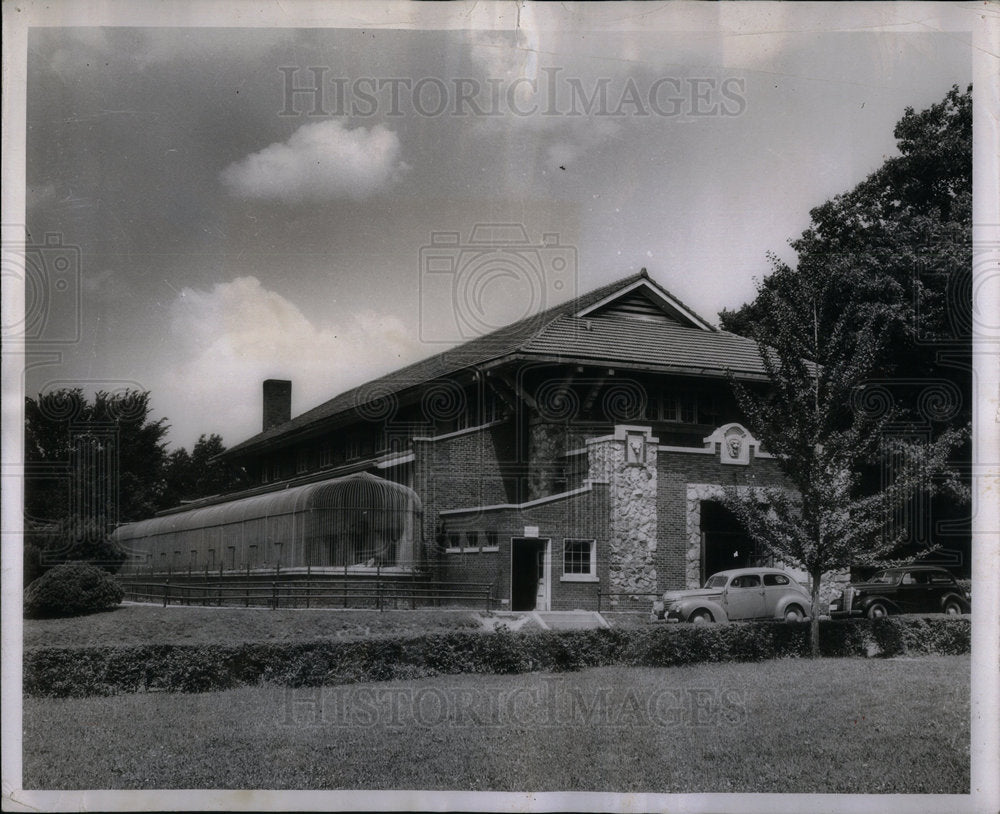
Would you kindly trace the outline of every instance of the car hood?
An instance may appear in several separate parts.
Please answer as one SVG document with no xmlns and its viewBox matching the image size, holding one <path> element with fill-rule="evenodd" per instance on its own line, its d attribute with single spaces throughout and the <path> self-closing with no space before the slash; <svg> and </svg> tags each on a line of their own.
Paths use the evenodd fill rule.
<svg viewBox="0 0 1000 814">
<path fill-rule="evenodd" d="M 668 591 L 664 593 L 663 598 L 664 602 L 676 601 L 688 598 L 705 598 L 712 597 L 721 598 L 724 589 L 690 589 L 688 590 Z"/>
<path fill-rule="evenodd" d="M 892 589 L 898 587 L 898 583 L 894 584 L 884 583 L 860 582 L 851 582 L 848 587 L 855 591 L 868 590 L 879 590 Z"/>
</svg>

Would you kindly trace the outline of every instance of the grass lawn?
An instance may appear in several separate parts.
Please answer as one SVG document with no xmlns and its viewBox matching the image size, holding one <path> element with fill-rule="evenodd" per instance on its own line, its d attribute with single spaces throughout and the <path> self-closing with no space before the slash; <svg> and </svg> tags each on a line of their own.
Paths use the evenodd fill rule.
<svg viewBox="0 0 1000 814">
<path fill-rule="evenodd" d="M 397 610 L 381 612 L 371 610 L 230 608 L 126 604 L 110 611 L 72 618 L 24 620 L 23 639 L 25 648 L 47 646 L 58 647 L 147 644 L 211 644 L 220 642 L 222 630 L 226 642 L 282 640 L 349 639 L 445 632 L 463 629 L 472 630 L 481 628 L 480 612 L 471 609 L 453 610 Z"/>
<path fill-rule="evenodd" d="M 890 659 L 787 659 L 757 663 L 702 664 L 675 668 L 596 668 L 573 673 L 508 676 L 461 676 L 296 690 L 265 686 L 193 695 L 149 694 L 77 699 L 24 698 L 24 783 L 27 788 L 58 789 L 114 788 L 437 789 L 517 791 L 922 793 L 969 793 L 970 658 L 966 655 Z"/>
</svg>

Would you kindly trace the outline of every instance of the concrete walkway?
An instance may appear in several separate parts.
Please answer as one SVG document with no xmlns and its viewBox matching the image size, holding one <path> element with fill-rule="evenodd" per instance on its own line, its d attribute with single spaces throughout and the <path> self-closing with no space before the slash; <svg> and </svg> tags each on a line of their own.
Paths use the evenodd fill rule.
<svg viewBox="0 0 1000 814">
<path fill-rule="evenodd" d="M 599 612 L 578 610 L 576 611 L 536 611 L 531 614 L 543 629 L 562 630 L 571 630 L 605 628 L 611 627 Z"/>
</svg>

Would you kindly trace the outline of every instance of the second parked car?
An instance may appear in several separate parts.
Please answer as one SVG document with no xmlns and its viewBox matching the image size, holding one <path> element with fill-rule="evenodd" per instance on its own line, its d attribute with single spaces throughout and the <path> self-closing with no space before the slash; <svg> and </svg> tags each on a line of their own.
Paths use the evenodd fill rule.
<svg viewBox="0 0 1000 814">
<path fill-rule="evenodd" d="M 789 573 L 773 568 L 744 568 L 717 572 L 707 580 L 703 589 L 668 591 L 663 596 L 663 601 L 654 604 L 654 615 L 661 619 L 699 623 L 771 618 L 799 621 L 809 618 L 810 595 Z"/>
<path fill-rule="evenodd" d="M 930 566 L 909 566 L 883 570 L 865 582 L 851 584 L 837 597 L 831 601 L 830 612 L 832 617 L 855 616 L 866 616 L 870 618 L 881 618 L 891 614 L 910 613 L 944 613 L 954 615 L 970 612 L 969 594 L 958 585 L 953 574 L 942 568 Z"/>
</svg>

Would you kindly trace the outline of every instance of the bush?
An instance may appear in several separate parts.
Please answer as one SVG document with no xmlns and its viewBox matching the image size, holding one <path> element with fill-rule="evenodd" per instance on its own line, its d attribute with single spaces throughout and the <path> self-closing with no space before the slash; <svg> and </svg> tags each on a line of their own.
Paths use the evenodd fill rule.
<svg viewBox="0 0 1000 814">
<path fill-rule="evenodd" d="M 454 674 L 511 674 L 538 671 L 569 671 L 598 666 L 672 666 L 702 662 L 745 661 L 807 656 L 809 652 L 809 624 L 766 623 L 745 625 L 655 626 L 643 629 L 606 629 L 528 633 L 456 633 L 393 639 L 192 645 L 153 645 L 83 648 L 35 648 L 24 652 L 24 693 L 38 696 L 73 697 L 147 691 L 205 692 L 264 682 L 286 687 L 309 687 Z M 969 653 L 971 628 L 969 618 L 909 618 L 823 621 L 821 636 L 824 656 L 885 657 L 896 655 L 953 654 Z"/>
<path fill-rule="evenodd" d="M 109 609 L 119 604 L 124 596 L 124 590 L 112 576 L 102 569 L 85 562 L 70 562 L 56 566 L 45 573 L 29 585 L 24 594 L 24 611 L 27 618 L 77 616 Z"/>
</svg>

